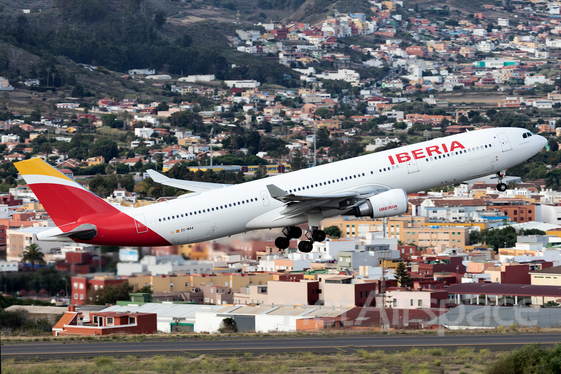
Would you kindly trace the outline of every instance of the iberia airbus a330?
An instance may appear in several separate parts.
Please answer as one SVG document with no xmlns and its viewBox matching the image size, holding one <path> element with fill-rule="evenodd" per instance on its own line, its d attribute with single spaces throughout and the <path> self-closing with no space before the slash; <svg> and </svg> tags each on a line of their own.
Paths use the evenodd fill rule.
<svg viewBox="0 0 561 374">
<path fill-rule="evenodd" d="M 283 250 L 289 246 L 289 239 L 301 237 L 302 231 L 297 225 L 308 222 L 310 230 L 306 234 L 307 240 L 299 242 L 299 251 L 311 252 L 313 241 L 325 241 L 325 233 L 318 227 L 322 219 L 339 215 L 379 218 L 398 215 L 408 212 L 407 193 L 448 185 L 490 174 L 496 173 L 498 178 L 497 190 L 504 191 L 506 186 L 502 181 L 504 170 L 523 162 L 539 152 L 546 145 L 546 139 L 521 128 L 494 128 L 454 135 L 281 175 L 236 185 L 226 185 L 171 179 L 150 169 L 149 173 L 155 182 L 194 192 L 185 194 L 174 200 L 137 208 L 128 208 L 110 204 L 38 158 L 14 163 L 18 170 L 57 226 L 38 235 L 39 240 L 73 241 L 97 245 L 132 246 L 161 246 L 199 242 L 259 229 L 282 228 L 283 236 L 276 238 L 275 245 Z"/>
</svg>

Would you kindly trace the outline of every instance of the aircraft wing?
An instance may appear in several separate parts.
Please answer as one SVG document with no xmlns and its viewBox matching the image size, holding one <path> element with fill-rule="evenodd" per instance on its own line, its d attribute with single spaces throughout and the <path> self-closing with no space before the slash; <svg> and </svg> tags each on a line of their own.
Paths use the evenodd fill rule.
<svg viewBox="0 0 561 374">
<path fill-rule="evenodd" d="M 294 217 L 314 209 L 326 210 L 331 209 L 348 209 L 362 202 L 365 197 L 374 195 L 387 190 L 387 188 L 380 186 L 369 186 L 355 190 L 343 191 L 336 193 L 321 195 L 310 195 L 289 193 L 270 183 L 267 188 L 272 198 L 285 203 L 285 208 L 280 213 L 285 217 Z"/>
<path fill-rule="evenodd" d="M 156 182 L 165 185 L 185 190 L 192 191 L 200 193 L 205 192 L 216 189 L 228 187 L 230 185 L 213 183 L 190 181 L 186 180 L 174 179 L 168 177 L 151 169 L 147 170 L 147 171 L 151 178 Z"/>
</svg>

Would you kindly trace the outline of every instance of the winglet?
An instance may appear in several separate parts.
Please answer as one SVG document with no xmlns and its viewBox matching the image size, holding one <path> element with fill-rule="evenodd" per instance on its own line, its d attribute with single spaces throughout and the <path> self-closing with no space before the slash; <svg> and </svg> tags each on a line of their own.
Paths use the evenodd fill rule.
<svg viewBox="0 0 561 374">
<path fill-rule="evenodd" d="M 163 184 L 165 183 L 162 183 L 170 179 L 164 175 L 152 169 L 148 169 L 147 171 L 150 176 L 155 182 Z"/>
<path fill-rule="evenodd" d="M 266 186 L 272 198 L 277 199 L 280 197 L 282 197 L 288 195 L 288 193 L 287 192 L 272 184 L 270 184 Z"/>
</svg>

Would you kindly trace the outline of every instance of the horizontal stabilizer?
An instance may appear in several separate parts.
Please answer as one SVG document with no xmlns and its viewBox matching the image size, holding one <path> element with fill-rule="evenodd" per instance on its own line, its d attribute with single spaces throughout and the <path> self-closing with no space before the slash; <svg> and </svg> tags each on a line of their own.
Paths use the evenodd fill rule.
<svg viewBox="0 0 561 374">
<path fill-rule="evenodd" d="M 199 193 L 221 188 L 227 187 L 230 185 L 225 184 L 209 183 L 175 179 L 170 178 L 154 170 L 150 169 L 146 171 L 155 182 L 165 185 L 185 190 L 197 192 Z"/>
<path fill-rule="evenodd" d="M 44 231 L 36 235 L 39 240 L 50 241 L 66 241 L 73 242 L 73 239 L 81 240 L 85 241 L 93 239 L 97 234 L 97 226 L 90 224 L 82 224 L 67 232 L 63 232 L 63 230 L 59 227 Z"/>
</svg>

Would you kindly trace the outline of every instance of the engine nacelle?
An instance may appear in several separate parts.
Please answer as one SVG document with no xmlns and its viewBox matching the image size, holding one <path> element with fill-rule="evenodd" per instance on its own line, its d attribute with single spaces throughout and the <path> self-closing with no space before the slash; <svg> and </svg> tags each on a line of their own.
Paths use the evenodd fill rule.
<svg viewBox="0 0 561 374">
<path fill-rule="evenodd" d="M 402 189 L 392 189 L 392 190 L 381 193 L 368 199 L 360 205 L 352 209 L 347 213 L 360 217 L 368 216 L 372 218 L 380 218 L 394 216 L 408 212 L 408 200 L 407 193 Z"/>
</svg>

